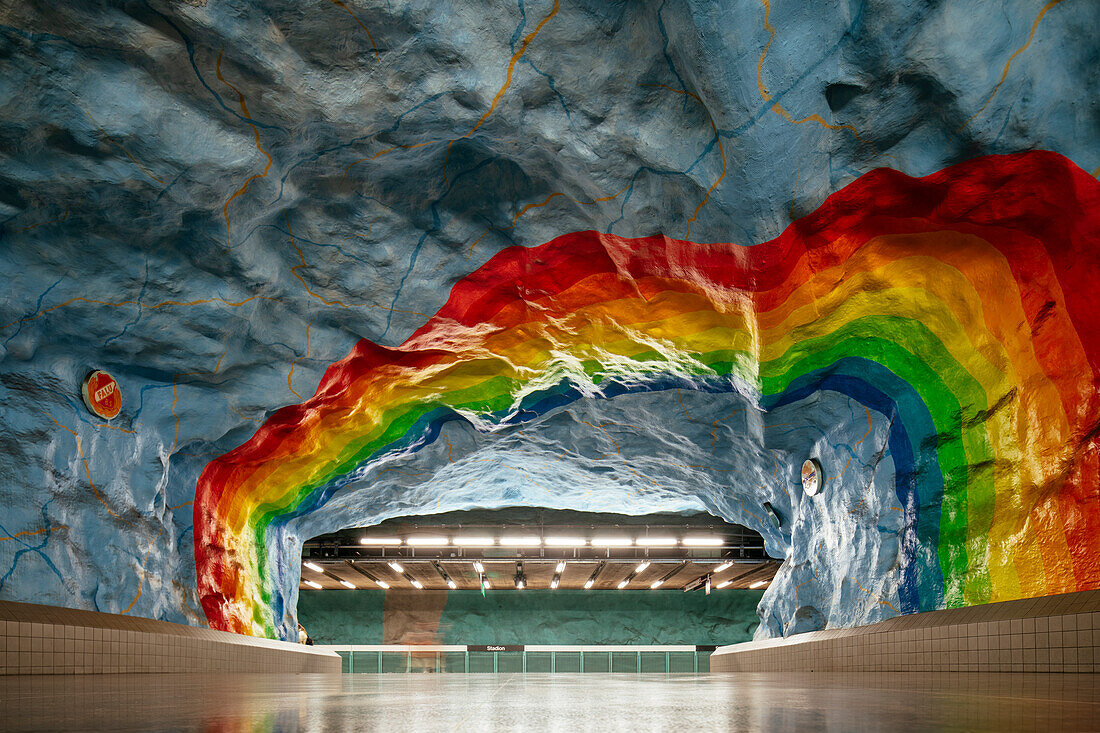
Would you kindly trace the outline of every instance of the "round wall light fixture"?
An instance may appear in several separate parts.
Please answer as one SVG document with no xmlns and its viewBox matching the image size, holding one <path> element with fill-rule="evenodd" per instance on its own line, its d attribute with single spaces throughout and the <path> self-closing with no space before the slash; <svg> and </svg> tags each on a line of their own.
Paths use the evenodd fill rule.
<svg viewBox="0 0 1100 733">
<path fill-rule="evenodd" d="M 814 496 L 822 491 L 824 482 L 822 470 L 819 462 L 815 459 L 808 459 L 802 464 L 801 473 L 801 481 L 804 492 L 809 496 Z"/>
</svg>

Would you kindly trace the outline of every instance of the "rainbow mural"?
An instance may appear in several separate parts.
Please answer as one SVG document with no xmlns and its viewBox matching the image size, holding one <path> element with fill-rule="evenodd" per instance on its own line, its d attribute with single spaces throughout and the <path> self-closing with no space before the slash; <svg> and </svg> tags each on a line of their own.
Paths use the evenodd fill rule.
<svg viewBox="0 0 1100 733">
<path fill-rule="evenodd" d="M 509 248 L 455 285 L 445 306 L 398 348 L 361 341 L 347 357 L 330 367 L 312 399 L 277 411 L 247 443 L 208 464 L 198 483 L 194 511 L 199 592 L 212 628 L 272 636 L 283 611 L 274 606 L 267 540 L 273 528 L 322 505 L 360 469 L 395 453 L 417 450 L 433 441 L 444 422 L 473 415 L 493 426 L 529 421 L 575 399 L 690 386 L 750 393 L 764 411 L 800 400 L 820 390 L 838 391 L 891 418 L 888 445 L 896 470 L 895 489 L 905 514 L 900 593 L 903 613 L 1100 587 L 1100 507 L 1097 442 L 1100 323 L 1094 307 L 1100 227 L 1100 183 L 1058 154 L 1036 152 L 976 159 L 918 180 L 885 168 L 865 174 L 767 244 L 697 244 L 660 237 L 630 240 L 593 232 L 570 233 L 535 248 Z"/>
</svg>

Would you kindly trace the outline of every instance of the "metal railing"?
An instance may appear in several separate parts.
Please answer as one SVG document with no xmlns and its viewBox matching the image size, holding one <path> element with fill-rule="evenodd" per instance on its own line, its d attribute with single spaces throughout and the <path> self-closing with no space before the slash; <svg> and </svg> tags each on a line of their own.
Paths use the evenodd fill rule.
<svg viewBox="0 0 1100 733">
<path fill-rule="evenodd" d="M 324 645 L 319 648 L 335 651 L 342 657 L 344 673 L 587 673 L 591 672 L 622 673 L 696 674 L 709 672 L 709 659 L 714 646 L 678 645 Z"/>
</svg>

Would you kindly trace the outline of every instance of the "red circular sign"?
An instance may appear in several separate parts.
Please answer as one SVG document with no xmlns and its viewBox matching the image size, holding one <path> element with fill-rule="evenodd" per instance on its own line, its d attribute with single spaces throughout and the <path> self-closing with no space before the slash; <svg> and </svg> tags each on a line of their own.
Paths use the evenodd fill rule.
<svg viewBox="0 0 1100 733">
<path fill-rule="evenodd" d="M 110 420 L 119 414 L 122 402 L 120 389 L 116 380 L 106 372 L 97 370 L 88 375 L 83 384 L 82 391 L 83 400 L 90 411 L 103 419 Z"/>
</svg>

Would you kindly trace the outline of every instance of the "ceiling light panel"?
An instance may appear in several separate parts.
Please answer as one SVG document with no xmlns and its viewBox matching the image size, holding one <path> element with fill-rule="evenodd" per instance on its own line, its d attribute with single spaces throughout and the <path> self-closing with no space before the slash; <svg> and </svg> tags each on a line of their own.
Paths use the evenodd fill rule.
<svg viewBox="0 0 1100 733">
<path fill-rule="evenodd" d="M 461 547 L 490 547 L 495 546 L 496 542 L 494 538 L 489 536 L 457 536 L 453 538 L 453 545 Z"/>
<path fill-rule="evenodd" d="M 401 539 L 396 537 L 361 537 L 359 541 L 361 545 L 370 546 L 395 546 L 401 544 Z"/>
<path fill-rule="evenodd" d="M 724 538 L 720 537 L 694 536 L 683 537 L 682 544 L 686 547 L 718 547 L 724 545 Z"/>
<path fill-rule="evenodd" d="M 308 568 L 316 572 L 323 572 L 322 567 L 315 563 L 311 562 L 304 562 L 303 565 Z"/>
<path fill-rule="evenodd" d="M 304 583 L 312 588 L 316 589 L 320 589 L 323 587 L 319 583 L 309 580 L 304 581 Z"/>
<path fill-rule="evenodd" d="M 550 547 L 583 547 L 587 545 L 587 541 L 583 538 L 579 537 L 565 536 L 549 536 L 545 538 L 545 544 Z"/>
<path fill-rule="evenodd" d="M 591 544 L 594 547 L 628 547 L 634 544 L 633 538 L 627 537 L 596 537 L 592 539 Z"/>
<path fill-rule="evenodd" d="M 450 544 L 448 538 L 440 536 L 414 536 L 406 538 L 406 544 L 411 547 L 445 547 Z"/>
</svg>

